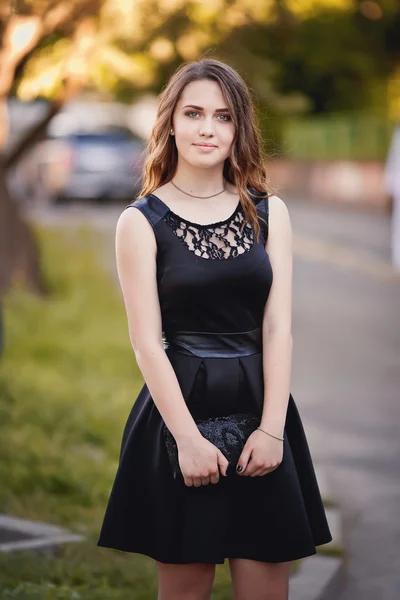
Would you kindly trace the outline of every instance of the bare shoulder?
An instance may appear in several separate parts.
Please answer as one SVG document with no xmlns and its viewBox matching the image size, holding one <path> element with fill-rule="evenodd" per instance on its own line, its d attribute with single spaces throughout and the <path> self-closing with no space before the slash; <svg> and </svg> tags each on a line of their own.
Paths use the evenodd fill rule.
<svg viewBox="0 0 400 600">
<path fill-rule="evenodd" d="M 283 218 L 289 218 L 289 212 L 286 204 L 279 196 L 275 195 L 268 196 L 269 209 L 269 213 L 275 216 Z"/>
<path fill-rule="evenodd" d="M 144 226 L 148 221 L 147 219 L 141 210 L 133 205 L 131 205 L 124 210 L 121 214 L 118 219 L 117 226 L 117 232 L 122 234 L 129 233 L 127 234 L 134 233 L 140 234 Z"/>
<path fill-rule="evenodd" d="M 291 228 L 291 224 L 289 212 L 288 208 L 286 204 L 278 195 L 273 195 L 268 197 L 269 207 L 269 219 L 270 223 L 275 229 L 280 227 Z"/>
<path fill-rule="evenodd" d="M 116 227 L 116 237 L 117 245 L 135 250 L 143 249 L 156 250 L 156 241 L 152 226 L 142 211 L 138 208 L 132 206 L 126 208 L 119 217 Z"/>
<path fill-rule="evenodd" d="M 268 250 L 282 248 L 282 244 L 286 244 L 291 245 L 292 227 L 289 212 L 286 204 L 279 196 L 273 195 L 269 197 L 269 217 L 268 219 L 269 223 L 267 245 Z"/>
</svg>

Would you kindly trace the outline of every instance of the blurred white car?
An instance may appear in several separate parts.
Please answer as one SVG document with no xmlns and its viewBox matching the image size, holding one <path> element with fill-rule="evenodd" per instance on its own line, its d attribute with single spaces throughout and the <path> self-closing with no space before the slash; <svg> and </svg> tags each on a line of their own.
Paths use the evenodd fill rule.
<svg viewBox="0 0 400 600">
<path fill-rule="evenodd" d="M 124 200 L 131 200 L 140 189 L 144 155 L 144 143 L 127 128 L 119 126 L 107 126 L 90 131 L 81 130 L 41 142 L 40 158 L 37 170 L 40 186 L 52 202 L 61 202 L 70 199 L 87 199 L 105 202 L 113 199 Z"/>
</svg>

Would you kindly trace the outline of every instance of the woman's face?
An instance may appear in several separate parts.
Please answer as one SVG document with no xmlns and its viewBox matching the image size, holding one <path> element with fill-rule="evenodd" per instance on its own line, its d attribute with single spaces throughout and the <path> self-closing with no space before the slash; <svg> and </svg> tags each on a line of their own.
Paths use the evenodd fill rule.
<svg viewBox="0 0 400 600">
<path fill-rule="evenodd" d="M 173 116 L 173 127 L 178 154 L 186 161 L 193 166 L 201 168 L 209 168 L 224 162 L 230 153 L 235 131 L 234 125 L 220 87 L 218 83 L 210 80 L 200 80 L 191 82 L 186 85 L 175 108 Z M 207 148 L 199 144 L 208 144 Z"/>
</svg>

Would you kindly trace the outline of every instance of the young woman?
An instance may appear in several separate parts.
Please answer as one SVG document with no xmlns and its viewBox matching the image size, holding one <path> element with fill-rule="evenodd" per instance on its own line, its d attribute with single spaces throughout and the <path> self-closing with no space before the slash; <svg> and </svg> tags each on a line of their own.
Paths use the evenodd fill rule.
<svg viewBox="0 0 400 600">
<path fill-rule="evenodd" d="M 277 196 L 269 195 L 259 132 L 249 91 L 239 74 L 229 66 L 211 58 L 181 65 L 160 95 L 158 111 L 148 147 L 141 196 L 120 215 L 116 235 L 117 266 L 127 314 L 131 344 L 145 382 L 133 406 L 123 433 L 120 461 L 97 545 L 151 556 L 157 563 L 160 600 L 207 600 L 211 595 L 216 564 L 229 560 L 235 600 L 287 600 L 290 561 L 316 553 L 316 546 L 332 541 L 300 416 L 290 391 L 291 367 L 292 257 L 290 220 L 285 203 Z M 256 415 L 259 421 L 242 445 L 237 462 L 232 466 L 219 446 L 229 442 L 229 435 L 214 427 L 214 443 L 200 432 L 200 421 L 239 414 Z M 176 444 L 180 473 L 175 477 L 167 432 Z"/>
</svg>

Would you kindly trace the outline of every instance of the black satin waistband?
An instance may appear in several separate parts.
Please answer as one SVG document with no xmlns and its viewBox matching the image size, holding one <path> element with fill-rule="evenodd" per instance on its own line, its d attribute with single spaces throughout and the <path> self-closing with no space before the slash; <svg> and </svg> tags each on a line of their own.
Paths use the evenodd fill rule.
<svg viewBox="0 0 400 600">
<path fill-rule="evenodd" d="M 206 332 L 182 331 L 170 331 L 164 333 L 164 349 L 171 349 L 188 355 L 206 358 L 214 357 L 221 358 L 232 358 L 246 356 L 262 352 L 262 328 L 257 328 L 252 330 L 243 332 L 224 333 Z"/>
</svg>

